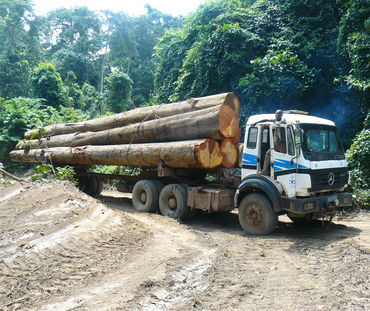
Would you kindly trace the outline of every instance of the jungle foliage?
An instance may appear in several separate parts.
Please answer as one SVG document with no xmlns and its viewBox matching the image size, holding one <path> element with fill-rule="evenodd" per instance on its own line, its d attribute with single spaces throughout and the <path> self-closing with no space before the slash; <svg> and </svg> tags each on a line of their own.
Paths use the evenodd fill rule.
<svg viewBox="0 0 370 311">
<path fill-rule="evenodd" d="M 42 16 L 34 15 L 32 0 L 0 0 L 0 161 L 6 162 L 8 152 L 22 136 L 25 130 L 57 122 L 75 121 L 126 110 L 135 107 L 228 91 L 233 91 L 240 97 L 242 106 L 242 119 L 250 114 L 273 111 L 277 109 L 299 109 L 334 120 L 339 127 L 347 149 L 356 135 L 348 158 L 357 160 L 357 148 L 365 151 L 360 142 L 367 138 L 367 128 L 362 129 L 362 124 L 368 113 L 370 100 L 369 53 L 370 7 L 367 0 L 218 0 L 206 1 L 193 13 L 185 17 L 173 17 L 146 5 L 147 13 L 136 17 L 129 16 L 123 12 L 95 12 L 85 7 L 61 8 Z M 361 171 L 362 181 L 366 181 L 365 166 L 351 166 Z M 368 162 L 369 154 L 364 151 L 363 156 Z"/>
<path fill-rule="evenodd" d="M 350 144 L 351 138 L 360 130 L 360 126 L 368 111 L 370 99 L 369 94 L 369 17 L 370 9 L 366 0 L 337 1 L 273 0 L 247 1 L 236 0 L 218 0 L 205 2 L 195 13 L 186 17 L 183 28 L 167 31 L 156 47 L 158 63 L 155 79 L 155 97 L 162 102 L 232 90 L 242 99 L 242 111 L 245 116 L 255 113 L 272 112 L 278 109 L 299 109 L 336 121 L 340 127 L 347 148 Z"/>
</svg>

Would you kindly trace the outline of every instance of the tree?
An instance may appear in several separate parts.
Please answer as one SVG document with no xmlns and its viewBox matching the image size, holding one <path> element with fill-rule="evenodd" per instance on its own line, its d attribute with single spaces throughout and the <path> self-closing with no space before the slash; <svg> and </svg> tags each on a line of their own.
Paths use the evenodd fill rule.
<svg viewBox="0 0 370 311">
<path fill-rule="evenodd" d="M 68 105 L 68 100 L 67 95 L 65 91 L 63 82 L 61 76 L 55 68 L 53 64 L 49 63 L 42 63 L 35 68 L 32 77 L 31 82 L 33 87 L 34 95 L 45 100 L 47 105 L 54 107 L 64 106 Z"/>
<path fill-rule="evenodd" d="M 107 93 L 106 96 L 106 104 L 109 109 L 113 112 L 118 113 L 126 110 L 129 108 L 133 83 L 130 77 L 125 73 L 118 71 L 114 71 L 107 77 L 106 82 Z"/>
<path fill-rule="evenodd" d="M 361 101 L 361 105 L 362 115 L 366 115 L 367 111 L 370 106 L 370 66 L 369 62 L 370 52 L 370 40 L 369 29 L 370 23 L 369 21 L 370 9 L 368 1 L 364 0 L 353 0 L 349 2 L 349 6 L 340 22 L 339 35 L 337 44 L 339 49 L 343 55 L 347 58 L 350 65 L 345 73 L 345 79 L 348 85 L 360 91 L 362 96 Z"/>
<path fill-rule="evenodd" d="M 40 58 L 40 46 L 38 32 L 38 20 L 33 14 L 31 0 L 0 0 L 0 40 L 1 44 L 0 57 L 0 97 L 9 98 L 24 95 L 29 95 L 29 76 L 30 70 Z"/>
<path fill-rule="evenodd" d="M 103 47 L 103 40 L 102 21 L 97 13 L 92 11 L 85 7 L 76 7 L 71 9 L 60 8 L 49 13 L 44 20 L 45 25 L 44 32 L 45 47 L 48 51 L 48 57 L 55 64 L 63 79 L 67 78 L 68 74 L 72 71 L 76 77 L 76 82 L 81 86 L 86 82 L 98 87 L 99 79 L 100 57 L 99 53 Z"/>
<path fill-rule="evenodd" d="M 239 90 L 242 99 L 246 104 L 243 109 L 249 114 L 262 113 L 266 111 L 274 111 L 278 109 L 296 109 L 307 110 L 304 104 L 304 100 L 308 92 L 312 90 L 316 74 L 315 70 L 309 68 L 295 55 L 291 52 L 287 51 L 277 51 L 271 50 L 262 58 L 257 58 L 251 62 L 252 66 L 252 71 L 239 80 Z"/>
<path fill-rule="evenodd" d="M 186 20 L 185 28 L 166 34 L 156 47 L 159 67 L 157 71 L 155 81 L 157 99 L 162 101 L 182 99 L 192 96 L 199 96 L 226 91 L 233 90 L 237 84 L 239 79 L 243 76 L 250 66 L 250 60 L 262 55 L 265 51 L 264 43 L 261 37 L 251 31 L 251 24 L 250 11 L 243 2 L 235 0 L 228 1 L 208 1 Z"/>
<path fill-rule="evenodd" d="M 178 27 L 181 23 L 181 19 L 162 13 L 146 4 L 147 14 L 136 17 L 131 17 L 123 13 L 108 13 L 108 22 L 110 31 L 109 40 L 109 60 L 111 67 L 117 68 L 130 76 L 134 83 L 132 93 L 133 102 L 138 106 L 148 103 L 154 87 L 153 83 L 155 70 L 155 63 L 153 59 L 153 48 L 157 43 L 158 39 L 164 34 L 165 30 L 171 27 Z"/>
</svg>

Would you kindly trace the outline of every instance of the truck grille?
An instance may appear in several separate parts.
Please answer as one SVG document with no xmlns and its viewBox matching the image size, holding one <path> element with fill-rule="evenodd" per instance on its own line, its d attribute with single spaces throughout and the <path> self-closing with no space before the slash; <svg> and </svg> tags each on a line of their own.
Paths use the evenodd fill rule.
<svg viewBox="0 0 370 311">
<path fill-rule="evenodd" d="M 314 170 L 310 170 L 311 182 L 311 187 L 310 191 L 330 190 L 333 189 L 340 188 L 344 186 L 348 183 L 349 175 L 348 168 L 345 167 L 341 168 L 322 169 Z"/>
</svg>

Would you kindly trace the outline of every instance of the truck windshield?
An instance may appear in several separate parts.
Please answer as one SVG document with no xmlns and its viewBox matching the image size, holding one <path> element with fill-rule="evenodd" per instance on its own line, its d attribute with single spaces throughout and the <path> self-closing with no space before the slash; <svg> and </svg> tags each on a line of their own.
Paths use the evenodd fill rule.
<svg viewBox="0 0 370 311">
<path fill-rule="evenodd" d="M 324 125 L 310 124 L 301 124 L 300 126 L 303 130 L 303 136 L 302 149 L 304 157 L 308 160 L 334 160 L 345 159 L 343 149 L 336 127 Z"/>
</svg>

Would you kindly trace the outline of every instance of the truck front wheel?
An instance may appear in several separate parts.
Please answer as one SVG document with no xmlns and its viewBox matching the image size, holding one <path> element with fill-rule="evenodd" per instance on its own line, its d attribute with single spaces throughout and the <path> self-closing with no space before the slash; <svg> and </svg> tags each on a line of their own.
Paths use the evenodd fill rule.
<svg viewBox="0 0 370 311">
<path fill-rule="evenodd" d="M 254 193 L 245 196 L 241 201 L 239 205 L 239 209 L 238 214 L 240 224 L 244 231 L 250 234 L 255 235 L 265 235 L 269 234 L 273 232 L 277 224 L 278 220 L 278 215 L 273 209 L 270 202 L 264 195 L 258 193 Z"/>
</svg>

